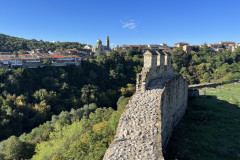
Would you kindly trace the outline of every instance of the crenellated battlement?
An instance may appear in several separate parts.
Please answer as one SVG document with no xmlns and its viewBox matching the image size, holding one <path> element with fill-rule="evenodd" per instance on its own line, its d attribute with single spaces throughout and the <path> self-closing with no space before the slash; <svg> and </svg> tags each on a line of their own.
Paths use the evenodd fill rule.
<svg viewBox="0 0 240 160">
<path fill-rule="evenodd" d="M 138 93 L 142 93 L 146 91 L 151 80 L 165 76 L 172 75 L 174 74 L 173 69 L 171 62 L 171 56 L 169 52 L 165 52 L 159 51 L 161 52 L 155 51 L 151 51 L 149 50 L 144 53 L 144 66 L 141 72 L 137 75 L 136 92 Z"/>
<path fill-rule="evenodd" d="M 161 66 L 171 66 L 171 56 L 169 52 L 155 51 L 148 50 L 143 54 L 144 56 L 144 68 L 158 67 Z"/>
</svg>

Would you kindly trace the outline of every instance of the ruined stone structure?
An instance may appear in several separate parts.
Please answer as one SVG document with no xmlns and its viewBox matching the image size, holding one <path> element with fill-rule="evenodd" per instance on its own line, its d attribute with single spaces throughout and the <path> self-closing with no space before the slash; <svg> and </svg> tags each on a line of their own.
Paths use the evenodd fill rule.
<svg viewBox="0 0 240 160">
<path fill-rule="evenodd" d="M 105 153 L 104 160 L 163 160 L 163 152 L 167 144 L 174 127 L 177 124 L 184 114 L 186 109 L 188 96 L 188 85 L 186 80 L 179 75 L 174 75 L 172 67 L 169 53 L 153 51 L 148 51 L 144 53 L 144 66 L 141 73 L 137 77 L 136 92 L 132 99 L 129 102 L 125 110 L 120 119 L 115 138 L 113 142 Z"/>
</svg>

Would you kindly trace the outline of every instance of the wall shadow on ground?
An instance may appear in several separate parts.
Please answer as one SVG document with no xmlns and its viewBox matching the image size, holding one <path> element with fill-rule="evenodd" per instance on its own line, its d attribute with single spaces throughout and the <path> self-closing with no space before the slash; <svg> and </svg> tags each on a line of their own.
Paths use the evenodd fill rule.
<svg viewBox="0 0 240 160">
<path fill-rule="evenodd" d="M 217 96 L 199 96 L 201 97 L 189 101 L 185 116 L 176 127 L 173 132 L 163 157 L 167 160 L 226 160 L 233 160 L 240 159 L 240 108 L 237 104 L 232 104 L 226 101 L 217 99 Z"/>
</svg>

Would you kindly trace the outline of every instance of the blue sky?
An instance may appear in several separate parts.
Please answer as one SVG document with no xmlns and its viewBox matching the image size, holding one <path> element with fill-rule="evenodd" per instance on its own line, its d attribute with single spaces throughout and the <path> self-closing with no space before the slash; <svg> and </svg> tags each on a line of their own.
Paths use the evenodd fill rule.
<svg viewBox="0 0 240 160">
<path fill-rule="evenodd" d="M 210 43 L 216 43 L 220 41 L 231 41 L 240 42 L 240 0 L 120 0 L 84 0 L 86 1 L 78 0 L 0 0 L 0 33 L 29 39 L 33 39 L 48 41 L 75 41 L 94 45 L 96 40 L 100 39 L 105 42 L 106 35 L 109 35 L 111 44 L 155 44 L 166 43 L 170 45 L 182 41 L 192 44 L 201 44 L 205 42 Z"/>
</svg>

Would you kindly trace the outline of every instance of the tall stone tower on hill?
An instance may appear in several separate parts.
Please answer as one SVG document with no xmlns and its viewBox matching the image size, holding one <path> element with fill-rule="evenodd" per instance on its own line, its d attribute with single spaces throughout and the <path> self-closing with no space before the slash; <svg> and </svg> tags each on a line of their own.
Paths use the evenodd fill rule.
<svg viewBox="0 0 240 160">
<path fill-rule="evenodd" d="M 107 36 L 106 41 L 106 46 L 108 50 L 110 47 L 109 40 L 109 36 Z"/>
</svg>

